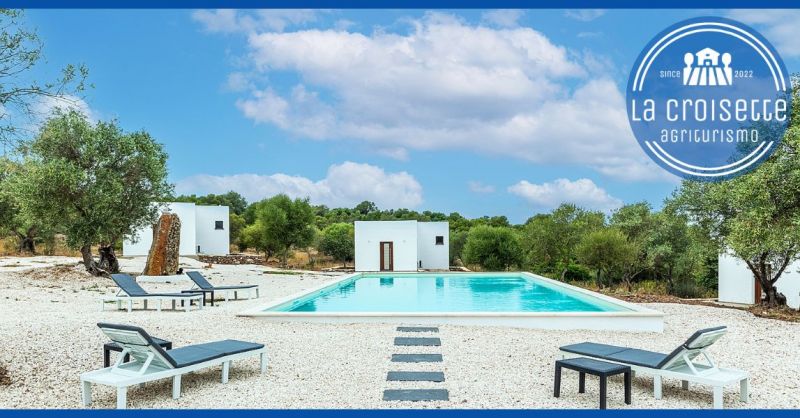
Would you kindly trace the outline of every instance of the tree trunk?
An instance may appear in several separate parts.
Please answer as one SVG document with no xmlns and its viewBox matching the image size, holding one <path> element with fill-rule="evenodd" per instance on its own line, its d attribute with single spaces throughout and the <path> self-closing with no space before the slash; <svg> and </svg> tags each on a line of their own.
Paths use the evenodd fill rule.
<svg viewBox="0 0 800 418">
<path fill-rule="evenodd" d="M 560 276 L 560 281 L 564 282 L 565 281 L 565 277 L 568 270 L 568 268 L 564 267 L 566 268 L 562 269 Z"/>
<path fill-rule="evenodd" d="M 100 259 L 98 267 L 104 270 L 109 273 L 119 273 L 120 269 L 119 267 L 119 263 L 114 251 L 114 244 L 99 247 Z"/>
<path fill-rule="evenodd" d="M 90 245 L 85 245 L 80 248 L 80 250 L 86 271 L 95 276 L 106 276 L 109 274 L 107 272 L 99 267 L 92 254 Z"/>
<path fill-rule="evenodd" d="M 598 289 L 602 289 L 601 275 L 601 271 L 602 270 L 598 269 L 596 271 L 596 282 Z"/>
<path fill-rule="evenodd" d="M 154 238 L 148 253 L 148 258 L 144 269 L 142 275 L 154 276 L 173 275 L 178 271 L 179 265 L 180 233 L 181 223 L 177 214 L 163 212 L 153 229 L 154 233 Z"/>
<path fill-rule="evenodd" d="M 36 227 L 29 227 L 25 232 L 25 234 L 19 232 L 15 230 L 13 231 L 17 236 L 19 240 L 18 251 L 20 253 L 29 253 L 35 256 L 36 252 L 35 241 L 37 235 L 37 231 Z"/>
<path fill-rule="evenodd" d="M 35 243 L 34 239 L 28 236 L 25 236 L 21 234 L 18 236 L 19 240 L 18 253 L 29 253 L 33 255 L 36 255 Z"/>
<path fill-rule="evenodd" d="M 769 264 L 766 262 L 767 254 L 762 254 L 759 259 L 753 262 L 746 260 L 748 266 L 756 279 L 761 284 L 762 290 L 767 297 L 761 302 L 765 307 L 773 308 L 786 305 L 787 301 L 786 297 L 776 289 L 775 284 L 786 267 L 788 263 L 788 258 L 786 258 L 787 262 L 782 265 L 778 270 L 774 277 L 771 277 Z"/>
<path fill-rule="evenodd" d="M 672 295 L 674 290 L 673 271 L 673 267 L 671 264 L 669 267 L 667 278 L 668 289 L 668 294 Z"/>
</svg>

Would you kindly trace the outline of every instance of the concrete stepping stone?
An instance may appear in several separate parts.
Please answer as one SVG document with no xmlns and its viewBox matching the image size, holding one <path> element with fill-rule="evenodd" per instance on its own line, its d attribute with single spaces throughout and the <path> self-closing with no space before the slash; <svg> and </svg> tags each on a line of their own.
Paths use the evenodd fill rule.
<svg viewBox="0 0 800 418">
<path fill-rule="evenodd" d="M 449 394 L 447 389 L 403 389 L 399 390 L 395 389 L 385 390 L 383 396 L 383 401 L 449 401 Z"/>
<path fill-rule="evenodd" d="M 422 337 L 396 337 L 394 340 L 394 346 L 440 346 L 441 344 L 440 338 Z"/>
<path fill-rule="evenodd" d="M 416 327 L 400 326 L 395 329 L 399 332 L 427 332 L 438 333 L 439 331 L 438 327 Z"/>
<path fill-rule="evenodd" d="M 392 354 L 391 362 L 395 362 L 416 363 L 429 362 L 443 362 L 442 354 Z"/>
<path fill-rule="evenodd" d="M 412 372 L 404 371 L 389 371 L 387 377 L 387 381 L 417 381 L 440 382 L 445 382 L 444 372 L 428 372 L 410 371 Z"/>
</svg>

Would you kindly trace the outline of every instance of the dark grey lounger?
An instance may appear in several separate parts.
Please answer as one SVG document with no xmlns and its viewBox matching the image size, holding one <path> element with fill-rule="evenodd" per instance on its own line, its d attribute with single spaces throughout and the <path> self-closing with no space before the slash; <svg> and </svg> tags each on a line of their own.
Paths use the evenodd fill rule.
<svg viewBox="0 0 800 418">
<path fill-rule="evenodd" d="M 259 297 L 259 289 L 258 285 L 239 285 L 217 286 L 212 285 L 199 271 L 191 271 L 186 273 L 189 278 L 194 282 L 197 288 L 205 292 L 210 292 L 212 304 L 215 296 L 215 292 L 223 292 L 226 302 L 228 301 L 230 292 L 234 292 L 234 299 L 238 296 L 237 291 L 242 290 L 255 290 L 256 297 Z"/>
<path fill-rule="evenodd" d="M 222 383 L 227 383 L 231 361 L 257 355 L 260 356 L 262 373 L 266 371 L 266 350 L 263 344 L 232 340 L 225 340 L 187 346 L 167 351 L 163 350 L 151 336 L 144 329 L 134 326 L 103 323 L 97 323 L 102 331 L 113 341 L 122 347 L 123 351 L 114 366 L 85 373 L 81 376 L 84 405 L 88 406 L 91 402 L 91 383 L 117 387 L 117 408 L 126 408 L 126 395 L 128 386 L 165 378 L 173 378 L 173 398 L 177 399 L 180 395 L 181 376 L 186 373 L 222 364 Z M 134 360 L 126 363 L 122 360 L 127 353 Z"/>
<path fill-rule="evenodd" d="M 171 300 L 175 309 L 175 301 L 190 302 L 185 304 L 185 309 L 188 311 L 192 301 L 198 301 L 198 307 L 202 308 L 202 294 L 196 293 L 150 293 L 141 287 L 132 276 L 122 273 L 117 274 L 112 274 L 111 277 L 120 290 L 115 297 L 103 299 L 103 307 L 106 301 L 115 301 L 120 309 L 122 301 L 127 301 L 127 309 L 130 313 L 132 309 L 132 303 L 134 299 L 143 301 L 146 309 L 148 300 L 157 300 L 159 303 L 156 309 L 161 310 L 161 302 L 164 300 Z"/>
<path fill-rule="evenodd" d="M 714 408 L 722 408 L 722 390 L 725 385 L 736 382 L 741 384 L 741 399 L 747 401 L 749 374 L 742 370 L 718 368 L 705 350 L 725 335 L 728 327 L 721 326 L 700 330 L 696 332 L 683 343 L 668 354 L 626 347 L 588 342 L 563 346 L 559 348 L 565 356 L 580 356 L 604 360 L 629 365 L 635 372 L 654 375 L 654 391 L 656 399 L 660 399 L 662 394 L 662 377 L 681 378 L 684 388 L 688 388 L 689 381 L 712 386 L 714 390 Z M 693 360 L 702 355 L 708 364 L 698 363 Z"/>
</svg>

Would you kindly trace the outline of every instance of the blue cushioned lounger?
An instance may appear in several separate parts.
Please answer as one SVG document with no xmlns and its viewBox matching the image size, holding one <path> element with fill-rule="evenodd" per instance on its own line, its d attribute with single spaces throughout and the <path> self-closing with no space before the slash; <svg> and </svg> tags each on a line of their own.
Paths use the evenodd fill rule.
<svg viewBox="0 0 800 418">
<path fill-rule="evenodd" d="M 102 304 L 104 310 L 105 302 L 113 301 L 117 303 L 117 308 L 120 309 L 123 302 L 127 302 L 127 311 L 131 313 L 133 306 L 133 300 L 142 300 L 146 310 L 148 301 L 153 300 L 158 302 L 157 306 L 157 310 L 161 310 L 163 301 L 167 300 L 172 302 L 172 308 L 176 310 L 176 301 L 181 301 L 186 311 L 190 310 L 192 302 L 196 301 L 198 308 L 202 309 L 202 303 L 203 295 L 199 293 L 149 293 L 139 285 L 133 277 L 127 274 L 120 273 L 111 275 L 112 279 L 119 288 L 119 292 L 114 297 L 103 297 Z"/>
<path fill-rule="evenodd" d="M 666 377 L 681 379 L 684 389 L 688 388 L 688 383 L 693 382 L 712 386 L 714 394 L 714 408 L 722 408 L 722 396 L 724 386 L 734 383 L 740 383 L 740 396 L 743 401 L 747 402 L 749 386 L 749 375 L 744 370 L 718 368 L 705 350 L 725 335 L 728 327 L 720 326 L 697 331 L 682 344 L 667 354 L 626 347 L 588 342 L 559 347 L 564 357 L 573 357 L 578 356 L 594 358 L 629 365 L 634 372 L 653 375 L 655 398 L 660 399 L 662 395 L 662 378 Z M 706 359 L 706 363 L 697 363 L 696 359 L 701 356 Z"/>
<path fill-rule="evenodd" d="M 238 299 L 238 292 L 246 290 L 251 291 L 250 296 L 252 296 L 253 290 L 257 299 L 259 296 L 259 286 L 250 284 L 248 285 L 239 285 L 217 286 L 212 285 L 199 271 L 191 271 L 186 273 L 189 278 L 193 281 L 197 289 L 211 293 L 211 301 L 213 302 L 216 292 L 222 292 L 226 302 L 229 300 L 230 293 L 234 292 L 234 299 Z"/>
<path fill-rule="evenodd" d="M 233 340 L 225 340 L 187 346 L 167 351 L 163 350 L 145 330 L 135 326 L 101 323 L 97 324 L 107 336 L 122 347 L 123 351 L 113 366 L 81 374 L 83 404 L 88 407 L 91 403 L 91 383 L 117 387 L 117 408 L 124 409 L 127 403 L 127 387 L 133 385 L 160 379 L 173 378 L 173 398 L 178 399 L 180 395 L 181 376 L 186 373 L 209 367 L 222 365 L 222 383 L 227 383 L 231 361 L 259 355 L 261 372 L 266 372 L 266 350 L 263 344 Z M 123 358 L 129 354 L 132 361 L 125 363 Z"/>
</svg>

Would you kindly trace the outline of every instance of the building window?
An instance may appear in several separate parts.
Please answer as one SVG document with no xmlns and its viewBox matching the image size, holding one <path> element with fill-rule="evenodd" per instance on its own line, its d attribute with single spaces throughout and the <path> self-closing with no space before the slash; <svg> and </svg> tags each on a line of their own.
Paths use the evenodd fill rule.
<svg viewBox="0 0 800 418">
<path fill-rule="evenodd" d="M 215 221 L 215 230 L 224 230 L 223 221 Z"/>
<path fill-rule="evenodd" d="M 435 244 L 438 245 L 444 245 L 444 237 L 442 236 L 436 236 L 435 239 Z"/>
</svg>

